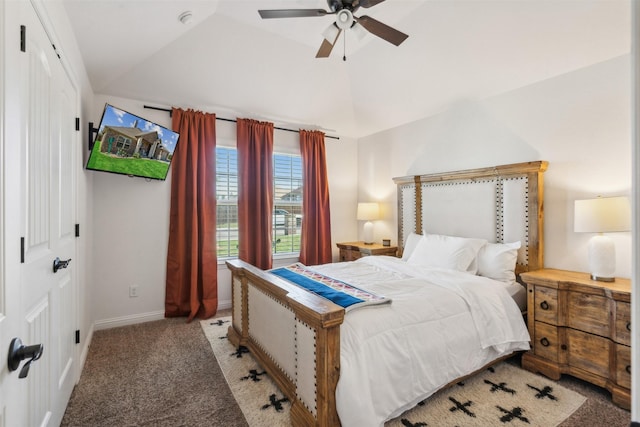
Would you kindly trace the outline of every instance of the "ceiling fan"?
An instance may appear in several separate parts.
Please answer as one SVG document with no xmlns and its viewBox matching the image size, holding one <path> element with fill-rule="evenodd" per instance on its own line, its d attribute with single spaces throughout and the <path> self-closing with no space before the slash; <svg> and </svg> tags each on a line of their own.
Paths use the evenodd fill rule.
<svg viewBox="0 0 640 427">
<path fill-rule="evenodd" d="M 330 11 L 322 9 L 292 9 L 258 10 L 262 19 L 283 18 L 316 17 L 331 15 L 336 15 L 336 20 L 323 33 L 324 39 L 317 53 L 316 58 L 328 57 L 342 31 L 352 28 L 356 30 L 362 28 L 388 42 L 398 46 L 409 36 L 389 26 L 366 15 L 358 17 L 353 15 L 360 7 L 370 8 L 386 0 L 327 0 Z"/>
</svg>

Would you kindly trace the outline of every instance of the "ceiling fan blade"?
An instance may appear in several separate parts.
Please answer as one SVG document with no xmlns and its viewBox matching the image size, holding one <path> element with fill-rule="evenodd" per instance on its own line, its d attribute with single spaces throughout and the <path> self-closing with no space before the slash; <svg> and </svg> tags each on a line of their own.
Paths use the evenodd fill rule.
<svg viewBox="0 0 640 427">
<path fill-rule="evenodd" d="M 262 19 L 283 18 L 313 17 L 325 16 L 325 15 L 333 13 L 322 9 L 278 9 L 274 10 L 260 10 L 258 11 Z"/>
<path fill-rule="evenodd" d="M 380 3 L 381 3 L 386 0 L 360 0 L 359 2 L 359 6 L 366 8 L 369 8 L 375 6 Z"/>
<path fill-rule="evenodd" d="M 409 36 L 375 19 L 365 15 L 361 17 L 357 18 L 354 17 L 358 23 L 371 33 L 397 46 L 399 46 Z"/>
<path fill-rule="evenodd" d="M 316 55 L 316 58 L 324 58 L 329 57 L 330 54 L 342 31 L 342 30 L 338 29 L 338 33 L 337 31 L 334 41 L 333 39 L 333 43 L 324 38 L 319 50 L 318 51 Z"/>
</svg>

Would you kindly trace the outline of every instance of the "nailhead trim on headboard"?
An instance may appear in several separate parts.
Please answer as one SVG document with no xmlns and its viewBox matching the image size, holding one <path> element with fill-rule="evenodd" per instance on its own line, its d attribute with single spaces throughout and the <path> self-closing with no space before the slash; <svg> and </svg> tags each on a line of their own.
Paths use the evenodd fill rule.
<svg viewBox="0 0 640 427">
<path fill-rule="evenodd" d="M 428 186 L 447 186 L 451 185 L 496 182 L 495 194 L 496 204 L 496 228 L 495 232 L 496 242 L 505 242 L 505 182 L 512 180 L 524 180 L 524 211 L 526 215 L 524 222 L 525 238 L 523 242 L 524 258 L 524 263 L 520 263 L 516 269 L 520 272 L 543 268 L 543 174 L 549 163 L 545 161 L 530 162 L 504 165 L 485 168 L 393 178 L 397 185 L 398 211 L 398 246 L 402 248 L 409 233 L 413 231 L 421 235 L 424 228 L 422 222 L 423 216 L 422 207 L 423 187 Z M 406 189 L 414 189 L 414 207 L 410 206 L 404 199 Z M 406 209 L 414 209 L 415 224 L 405 224 Z"/>
<path fill-rule="evenodd" d="M 496 186 L 496 209 L 497 219 L 496 238 L 496 242 L 504 243 L 504 202 L 503 181 L 499 179 Z"/>
</svg>

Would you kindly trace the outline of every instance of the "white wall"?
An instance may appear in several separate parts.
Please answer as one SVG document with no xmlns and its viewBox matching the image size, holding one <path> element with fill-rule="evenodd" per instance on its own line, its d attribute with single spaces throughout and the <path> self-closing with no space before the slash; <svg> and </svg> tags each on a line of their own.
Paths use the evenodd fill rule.
<svg viewBox="0 0 640 427">
<path fill-rule="evenodd" d="M 376 222 L 375 241 L 391 235 L 396 242 L 396 189 L 391 177 L 403 176 L 538 160 L 549 160 L 549 167 L 545 175 L 545 266 L 588 272 L 587 243 L 592 234 L 573 233 L 573 200 L 599 196 L 631 195 L 630 91 L 630 57 L 626 55 L 484 100 L 462 100 L 443 113 L 360 139 L 358 161 L 359 200 L 380 200 L 391 208 L 385 220 Z M 631 233 L 610 234 L 616 240 L 617 256 L 617 276 L 631 277 Z"/>
<path fill-rule="evenodd" d="M 170 173 L 167 181 L 154 181 L 100 172 L 88 171 L 93 177 L 94 242 L 93 247 L 94 278 L 92 286 L 92 312 L 98 329 L 160 318 L 164 316 L 165 283 L 170 201 Z M 340 140 L 326 139 L 326 143 L 332 214 L 332 242 L 351 240 L 356 238 L 355 199 L 357 188 L 357 146 L 356 141 L 342 138 Z M 167 127 L 171 129 L 171 118 L 167 112 L 145 109 L 144 105 L 154 103 L 101 95 L 96 95 L 91 119 L 97 127 L 105 102 L 118 107 Z M 218 266 L 218 290 L 219 308 L 227 308 L 231 306 L 230 274 L 222 261 Z M 299 137 L 297 133 L 276 130 L 274 136 L 275 151 L 291 153 L 299 152 Z M 236 123 L 216 121 L 217 143 L 222 146 L 235 146 L 236 134 Z M 132 284 L 138 286 L 138 297 L 129 298 L 129 288 Z M 275 265 L 293 262 L 298 259 L 276 259 Z M 213 109 L 199 108 L 203 111 L 217 113 Z M 236 119 L 220 113 L 220 117 Z M 337 250 L 334 245 L 334 255 L 337 259 Z"/>
</svg>

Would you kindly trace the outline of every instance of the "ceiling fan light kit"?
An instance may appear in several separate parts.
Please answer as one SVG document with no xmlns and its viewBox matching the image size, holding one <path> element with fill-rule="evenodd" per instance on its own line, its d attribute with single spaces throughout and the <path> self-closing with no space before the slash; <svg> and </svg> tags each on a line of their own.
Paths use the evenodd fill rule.
<svg viewBox="0 0 640 427">
<path fill-rule="evenodd" d="M 354 22 L 351 28 L 351 32 L 355 35 L 357 40 L 360 41 L 366 36 L 367 32 L 367 31 L 362 25 L 357 22 Z"/>
<path fill-rule="evenodd" d="M 340 29 L 344 30 L 350 28 L 354 22 L 354 18 L 352 12 L 347 9 L 343 9 L 336 13 L 336 24 Z"/>
<path fill-rule="evenodd" d="M 339 35 L 341 31 L 335 23 L 331 23 L 325 30 L 322 34 L 324 39 L 330 43 L 333 44 Z"/>
<path fill-rule="evenodd" d="M 336 14 L 335 21 L 322 34 L 324 38 L 315 58 L 323 58 L 329 56 L 342 30 L 352 29 L 358 40 L 362 39 L 366 31 L 396 46 L 400 45 L 409 36 L 389 26 L 366 15 L 358 17 L 353 14 L 361 7 L 370 8 L 386 0 L 326 0 L 330 11 L 319 9 L 294 9 L 262 10 L 258 11 L 262 19 L 285 18 L 314 17 Z"/>
</svg>

